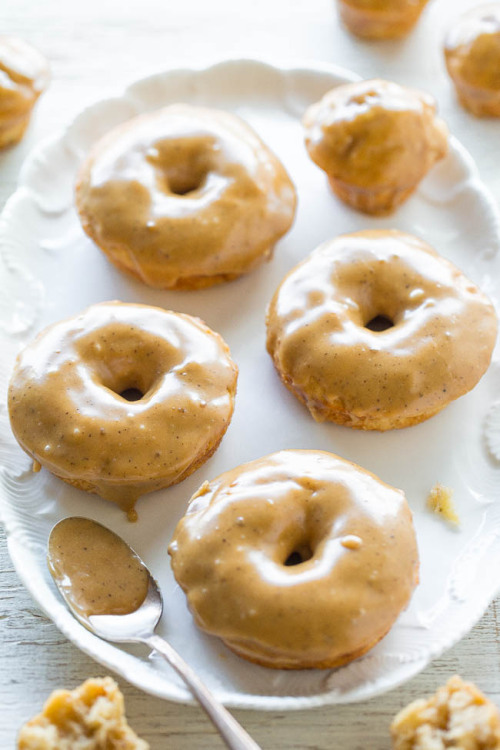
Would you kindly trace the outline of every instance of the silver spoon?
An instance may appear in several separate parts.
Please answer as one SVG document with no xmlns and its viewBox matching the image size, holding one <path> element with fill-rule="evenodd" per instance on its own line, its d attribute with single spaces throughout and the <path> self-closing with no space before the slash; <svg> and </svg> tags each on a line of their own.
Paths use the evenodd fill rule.
<svg viewBox="0 0 500 750">
<path fill-rule="evenodd" d="M 260 750 L 258 746 L 241 726 L 207 688 L 192 669 L 181 657 L 170 644 L 154 632 L 162 614 L 163 606 L 162 597 L 157 583 L 144 563 L 120 537 L 102 525 L 88 519 L 75 517 L 65 519 L 54 526 L 49 537 L 48 550 L 49 569 L 62 596 L 75 617 L 89 630 L 103 639 L 114 642 L 144 643 L 159 652 L 182 678 L 218 730 L 226 745 L 233 750 Z M 139 599 L 134 600 L 129 594 L 136 583 Z M 105 614 L 107 605 L 114 612 L 125 609 L 126 614 Z M 98 588 L 91 586 L 97 577 Z M 120 593 L 126 599 L 120 605 Z M 106 594 L 106 586 L 112 592 Z"/>
</svg>

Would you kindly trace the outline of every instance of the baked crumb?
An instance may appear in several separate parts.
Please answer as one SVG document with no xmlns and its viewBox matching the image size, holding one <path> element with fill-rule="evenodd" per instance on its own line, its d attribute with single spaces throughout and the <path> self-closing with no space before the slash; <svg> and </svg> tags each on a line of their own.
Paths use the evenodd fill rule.
<svg viewBox="0 0 500 750">
<path fill-rule="evenodd" d="M 29 721 L 21 728 L 18 738 L 17 750 L 149 750 L 149 744 L 138 737 L 128 725 L 125 717 L 123 696 L 114 680 L 109 677 L 99 679 L 89 679 L 73 691 L 63 690 L 55 690 L 46 702 L 41 713 Z"/>
<path fill-rule="evenodd" d="M 466 750 L 500 750 L 500 715 L 497 707 L 482 694 L 474 684 L 463 681 L 461 677 L 454 676 L 430 698 L 416 700 L 398 713 L 391 725 L 391 732 L 393 743 L 393 750 L 443 750 L 451 748 Z"/>
<path fill-rule="evenodd" d="M 427 504 L 428 508 L 448 522 L 457 526 L 460 524 L 460 520 L 457 514 L 452 500 L 453 490 L 438 483 L 436 483 L 429 493 L 427 500 Z"/>
</svg>

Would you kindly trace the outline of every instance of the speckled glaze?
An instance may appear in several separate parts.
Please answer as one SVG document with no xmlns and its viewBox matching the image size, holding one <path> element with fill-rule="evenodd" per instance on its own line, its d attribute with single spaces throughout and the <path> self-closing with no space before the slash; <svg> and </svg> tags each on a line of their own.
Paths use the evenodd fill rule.
<svg viewBox="0 0 500 750">
<path fill-rule="evenodd" d="M 203 485 L 191 500 L 186 516 L 179 522 L 169 549 L 174 575 L 185 592 L 197 626 L 219 637 L 240 656 L 273 668 L 322 668 L 340 666 L 367 651 L 385 635 L 402 609 L 407 605 L 418 578 L 418 555 L 411 515 L 402 491 L 389 487 L 369 472 L 328 452 L 291 450 L 276 453 L 240 466 Z M 288 562 L 293 554 L 298 563 Z"/>
<path fill-rule="evenodd" d="M 310 157 L 327 174 L 333 191 L 351 206 L 367 213 L 377 214 L 390 212 L 407 198 L 434 164 L 446 154 L 448 131 L 443 121 L 436 117 L 435 101 L 430 95 L 383 80 L 375 79 L 339 86 L 326 94 L 321 101 L 311 106 L 304 115 L 305 141 Z"/>
<path fill-rule="evenodd" d="M 0 148 L 11 146 L 20 140 L 28 124 L 34 104 L 49 82 L 49 68 L 46 60 L 37 50 L 23 40 L 15 37 L 7 36 L 0 36 Z"/>
<path fill-rule="evenodd" d="M 134 612 L 140 607 L 147 595 L 149 584 L 149 573 L 142 562 L 129 546 L 121 538 L 105 527 L 90 519 L 79 517 L 72 517 L 61 520 L 50 533 L 47 556 L 49 569 L 61 592 L 71 608 L 85 618 L 97 615 L 122 615 Z"/>
<path fill-rule="evenodd" d="M 77 184 L 76 201 L 83 228 L 115 265 L 153 287 L 176 288 L 198 288 L 229 280 L 249 271 L 270 257 L 275 243 L 290 227 L 294 218 L 296 198 L 294 186 L 281 163 L 246 123 L 230 113 L 186 105 L 173 105 L 156 112 L 140 116 L 116 128 L 99 142 L 83 165 Z"/>
<path fill-rule="evenodd" d="M 450 28 L 445 40 L 444 50 L 447 69 L 455 85 L 458 97 L 463 106 L 477 116 L 493 116 L 500 117 L 500 5 L 496 3 L 474 8 L 462 17 Z"/>
<path fill-rule="evenodd" d="M 355 428 L 383 430 L 405 427 L 425 420 L 474 387 L 488 367 L 496 339 L 497 321 L 493 306 L 486 296 L 455 267 L 418 238 L 396 231 L 375 230 L 344 235 L 323 244 L 286 276 L 270 303 L 267 319 L 267 346 L 282 380 L 297 397 L 306 404 L 316 421 L 329 420 Z M 372 330 L 366 325 L 381 316 L 386 319 L 387 330 Z"/>
<path fill-rule="evenodd" d="M 221 337 L 196 318 L 149 306 L 107 302 L 90 307 L 80 315 L 48 327 L 18 357 L 9 386 L 9 411 L 12 429 L 21 447 L 39 463 L 61 478 L 83 489 L 96 493 L 130 511 L 139 495 L 182 481 L 214 452 L 229 424 L 233 409 L 237 370 Z M 121 395 L 129 389 L 137 389 L 142 396 L 133 402 Z"/>
<path fill-rule="evenodd" d="M 389 39 L 402 37 L 409 33 L 418 20 L 428 0 L 337 0 L 340 16 L 345 26 L 353 33 L 362 38 L 373 39 Z"/>
</svg>

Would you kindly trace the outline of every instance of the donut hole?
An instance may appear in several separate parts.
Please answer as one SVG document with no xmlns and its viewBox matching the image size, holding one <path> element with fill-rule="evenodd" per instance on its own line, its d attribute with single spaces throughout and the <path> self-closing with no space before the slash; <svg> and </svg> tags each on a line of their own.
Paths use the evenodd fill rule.
<svg viewBox="0 0 500 750">
<path fill-rule="evenodd" d="M 213 170 L 216 146 L 214 138 L 203 134 L 198 136 L 187 136 L 180 138 L 169 138 L 158 142 L 148 151 L 147 160 L 154 166 L 158 187 L 161 191 L 174 196 L 189 196 L 204 187 L 210 174 Z"/>
<path fill-rule="evenodd" d="M 181 169 L 169 170 L 165 176 L 166 182 L 171 193 L 180 196 L 186 196 L 200 189 L 204 184 L 208 175 L 208 171 L 201 169 L 192 170 L 187 168 Z"/>
<path fill-rule="evenodd" d="M 394 327 L 395 324 L 393 320 L 387 316 L 382 314 L 378 314 L 373 317 L 367 322 L 364 325 L 364 327 L 372 331 L 377 332 L 382 332 Z"/>
<path fill-rule="evenodd" d="M 142 390 L 138 388 L 134 387 L 130 387 L 123 390 L 118 394 L 127 401 L 133 402 L 141 400 L 145 396 Z"/>
<path fill-rule="evenodd" d="M 113 321 L 100 329 L 99 336 L 93 331 L 79 338 L 74 346 L 86 372 L 86 376 L 98 387 L 108 392 L 107 397 L 123 404 L 150 399 L 162 385 L 166 376 L 178 365 L 181 358 L 175 344 L 161 339 L 159 335 L 147 332 L 139 327 L 142 323 L 128 325 Z M 138 316 L 143 315 L 139 307 Z"/>
<path fill-rule="evenodd" d="M 288 567 L 299 565 L 310 560 L 313 556 L 313 552 L 309 544 L 304 544 L 297 548 L 292 551 L 284 561 L 284 565 Z"/>
<path fill-rule="evenodd" d="M 115 374 L 114 377 L 106 377 L 101 380 L 101 385 L 108 389 L 115 395 L 128 402 L 138 402 L 150 396 L 154 392 L 156 384 L 156 378 L 140 377 L 137 373 L 125 372 L 121 375 Z"/>
</svg>

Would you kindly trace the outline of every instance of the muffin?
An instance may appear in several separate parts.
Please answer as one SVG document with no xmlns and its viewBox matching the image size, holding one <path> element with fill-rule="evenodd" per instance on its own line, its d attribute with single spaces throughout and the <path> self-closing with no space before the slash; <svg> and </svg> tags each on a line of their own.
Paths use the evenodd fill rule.
<svg viewBox="0 0 500 750">
<path fill-rule="evenodd" d="M 319 103 L 312 105 L 304 115 L 305 141 L 310 157 L 327 174 L 333 192 L 350 206 L 363 212 L 376 215 L 389 213 L 406 200 L 435 163 L 447 154 L 448 130 L 443 121 L 436 116 L 435 102 L 430 95 L 386 81 L 376 79 L 342 85 L 328 92 Z"/>
<path fill-rule="evenodd" d="M 20 141 L 29 123 L 32 110 L 38 98 L 48 85 L 49 79 L 49 68 L 46 60 L 38 51 L 21 39 L 8 36 L 0 36 L 0 148 L 5 148 L 13 145 Z"/>
<path fill-rule="evenodd" d="M 485 116 L 500 117 L 500 4 L 477 7 L 466 14 L 453 25 L 446 36 L 444 50 L 447 69 L 454 83 L 459 101 L 467 110 L 479 117 Z"/>
<path fill-rule="evenodd" d="M 371 39 L 393 39 L 402 37 L 409 33 L 417 22 L 428 0 L 338 0 L 338 6 L 340 17 L 345 26 L 354 34 L 362 38 Z"/>
</svg>

